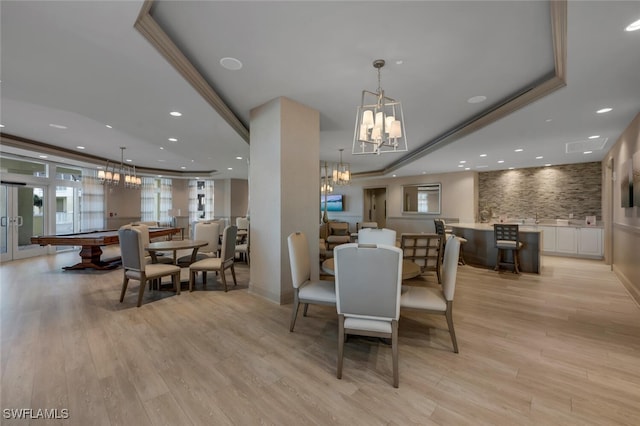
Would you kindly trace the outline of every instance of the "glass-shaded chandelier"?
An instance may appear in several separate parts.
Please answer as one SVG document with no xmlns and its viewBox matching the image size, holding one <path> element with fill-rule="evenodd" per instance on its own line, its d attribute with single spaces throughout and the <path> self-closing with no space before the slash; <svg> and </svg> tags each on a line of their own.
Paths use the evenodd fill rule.
<svg viewBox="0 0 640 426">
<path fill-rule="evenodd" d="M 385 60 L 380 59 L 373 61 L 373 65 L 378 71 L 378 86 L 377 93 L 363 90 L 361 104 L 358 108 L 355 127 L 352 151 L 353 155 L 390 153 L 393 152 L 404 152 L 408 150 L 402 107 L 401 102 L 386 96 L 381 87 L 381 69 L 385 64 Z"/>
<path fill-rule="evenodd" d="M 137 176 L 135 166 L 131 167 L 124 165 L 124 151 L 127 147 L 120 147 L 121 153 L 121 161 L 119 167 L 114 163 L 107 160 L 104 170 L 98 170 L 98 178 L 101 183 L 112 186 L 118 186 L 123 175 L 124 185 L 127 188 L 131 188 L 136 189 L 141 187 L 141 178 Z"/>
<path fill-rule="evenodd" d="M 335 185 L 349 185 L 351 182 L 351 166 L 347 163 L 342 163 L 342 152 L 344 149 L 340 148 L 340 163 L 334 163 L 331 167 L 331 182 Z"/>
</svg>

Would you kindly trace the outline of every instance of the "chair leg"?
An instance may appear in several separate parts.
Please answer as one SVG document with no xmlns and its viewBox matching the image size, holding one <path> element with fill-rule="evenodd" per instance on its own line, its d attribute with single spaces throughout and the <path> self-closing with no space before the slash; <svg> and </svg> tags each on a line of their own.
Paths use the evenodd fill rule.
<svg viewBox="0 0 640 426">
<path fill-rule="evenodd" d="M 462 244 L 461 243 L 459 250 L 459 265 L 466 265 L 466 263 L 463 256 Z"/>
<path fill-rule="evenodd" d="M 293 332 L 297 316 L 299 305 L 298 293 L 298 289 L 294 289 L 294 300 L 293 304 L 292 315 L 290 323 L 290 332 Z"/>
<path fill-rule="evenodd" d="M 224 268 L 222 268 L 220 272 L 221 279 L 224 285 L 224 290 L 226 293 L 228 289 L 227 286 L 225 272 Z"/>
<path fill-rule="evenodd" d="M 197 273 L 196 271 L 190 271 L 189 277 L 190 275 L 189 282 L 189 291 L 192 292 L 193 290 L 195 279 L 195 277 Z"/>
<path fill-rule="evenodd" d="M 207 272 L 206 271 L 202 271 L 203 279 L 203 288 L 206 288 L 207 274 Z"/>
<path fill-rule="evenodd" d="M 499 268 L 501 261 L 501 249 L 498 248 L 497 251 L 496 264 L 494 270 L 497 271 L 499 270 Z"/>
<path fill-rule="evenodd" d="M 344 315 L 339 315 L 339 325 L 338 344 L 338 348 L 337 371 L 337 378 L 340 379 L 342 378 L 343 361 L 344 343 L 344 333 L 345 335 L 344 326 L 344 322 L 345 318 Z"/>
<path fill-rule="evenodd" d="M 306 317 L 307 315 L 309 304 L 307 303 L 304 304 L 303 316 Z"/>
<path fill-rule="evenodd" d="M 129 279 L 125 275 L 123 279 L 123 282 L 121 292 L 120 301 L 122 304 L 124 297 L 127 287 Z"/>
<path fill-rule="evenodd" d="M 519 250 L 515 250 L 513 251 L 514 265 L 514 271 L 517 275 L 518 274 L 520 273 L 519 268 Z"/>
<path fill-rule="evenodd" d="M 450 334 L 451 337 L 454 350 L 455 353 L 459 353 L 458 348 L 457 341 L 454 328 L 452 314 L 452 301 L 448 301 L 447 304 L 447 309 L 445 313 Z"/>
<path fill-rule="evenodd" d="M 180 277 L 180 273 L 178 270 L 178 272 L 172 275 L 172 279 L 174 287 L 176 290 L 176 295 L 180 295 L 181 287 Z"/>
<path fill-rule="evenodd" d="M 234 285 L 235 286 L 237 286 L 236 276 L 233 262 L 231 265 L 231 269 Z"/>
<path fill-rule="evenodd" d="M 398 321 L 393 319 L 392 324 L 392 351 L 393 373 L 393 386 L 398 389 L 399 386 L 399 377 L 398 354 Z"/>
<path fill-rule="evenodd" d="M 142 300 L 146 285 L 146 277 L 144 273 L 141 274 L 140 280 L 139 293 L 138 298 L 137 307 L 141 307 Z"/>
</svg>

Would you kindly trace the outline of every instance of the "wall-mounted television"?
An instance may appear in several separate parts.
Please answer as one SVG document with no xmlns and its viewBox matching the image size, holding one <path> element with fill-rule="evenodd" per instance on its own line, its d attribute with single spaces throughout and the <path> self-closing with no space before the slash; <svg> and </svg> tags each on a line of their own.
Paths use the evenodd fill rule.
<svg viewBox="0 0 640 426">
<path fill-rule="evenodd" d="M 344 202 L 343 195 L 330 194 L 326 195 L 327 211 L 335 212 L 338 211 L 343 211 L 343 205 L 344 207 L 343 200 Z M 324 211 L 325 207 L 325 196 L 321 196 L 321 211 Z"/>
</svg>

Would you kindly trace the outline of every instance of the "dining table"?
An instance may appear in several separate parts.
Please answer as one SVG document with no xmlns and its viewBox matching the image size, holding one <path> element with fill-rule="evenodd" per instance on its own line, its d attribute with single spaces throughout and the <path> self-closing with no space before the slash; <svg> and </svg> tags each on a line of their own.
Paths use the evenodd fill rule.
<svg viewBox="0 0 640 426">
<path fill-rule="evenodd" d="M 410 260 L 403 259 L 402 264 L 402 280 L 405 280 L 417 277 L 421 274 L 421 270 L 419 265 L 414 262 Z M 335 275 L 334 258 L 329 258 L 324 260 L 321 266 L 323 272 L 329 275 Z"/>
<path fill-rule="evenodd" d="M 199 248 L 207 245 L 209 243 L 204 240 L 199 240 L 186 239 L 182 240 L 175 240 L 159 241 L 148 244 L 145 248 L 150 254 L 153 263 L 157 263 L 157 256 L 158 252 L 165 252 L 170 251 L 172 254 L 173 264 L 178 265 L 178 259 L 177 252 L 180 250 L 187 250 L 192 249 L 191 258 L 189 264 L 195 262 L 197 254 Z M 180 282 L 184 282 L 189 280 L 189 267 L 181 267 Z"/>
</svg>

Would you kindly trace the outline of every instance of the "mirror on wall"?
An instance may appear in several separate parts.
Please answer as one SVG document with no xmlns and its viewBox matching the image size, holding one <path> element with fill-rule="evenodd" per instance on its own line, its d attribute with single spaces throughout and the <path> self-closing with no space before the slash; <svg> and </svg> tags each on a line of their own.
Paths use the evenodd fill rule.
<svg viewBox="0 0 640 426">
<path fill-rule="evenodd" d="M 434 214 L 441 214 L 441 183 L 431 183 L 429 184 L 421 184 L 403 185 L 403 213 Z"/>
</svg>

